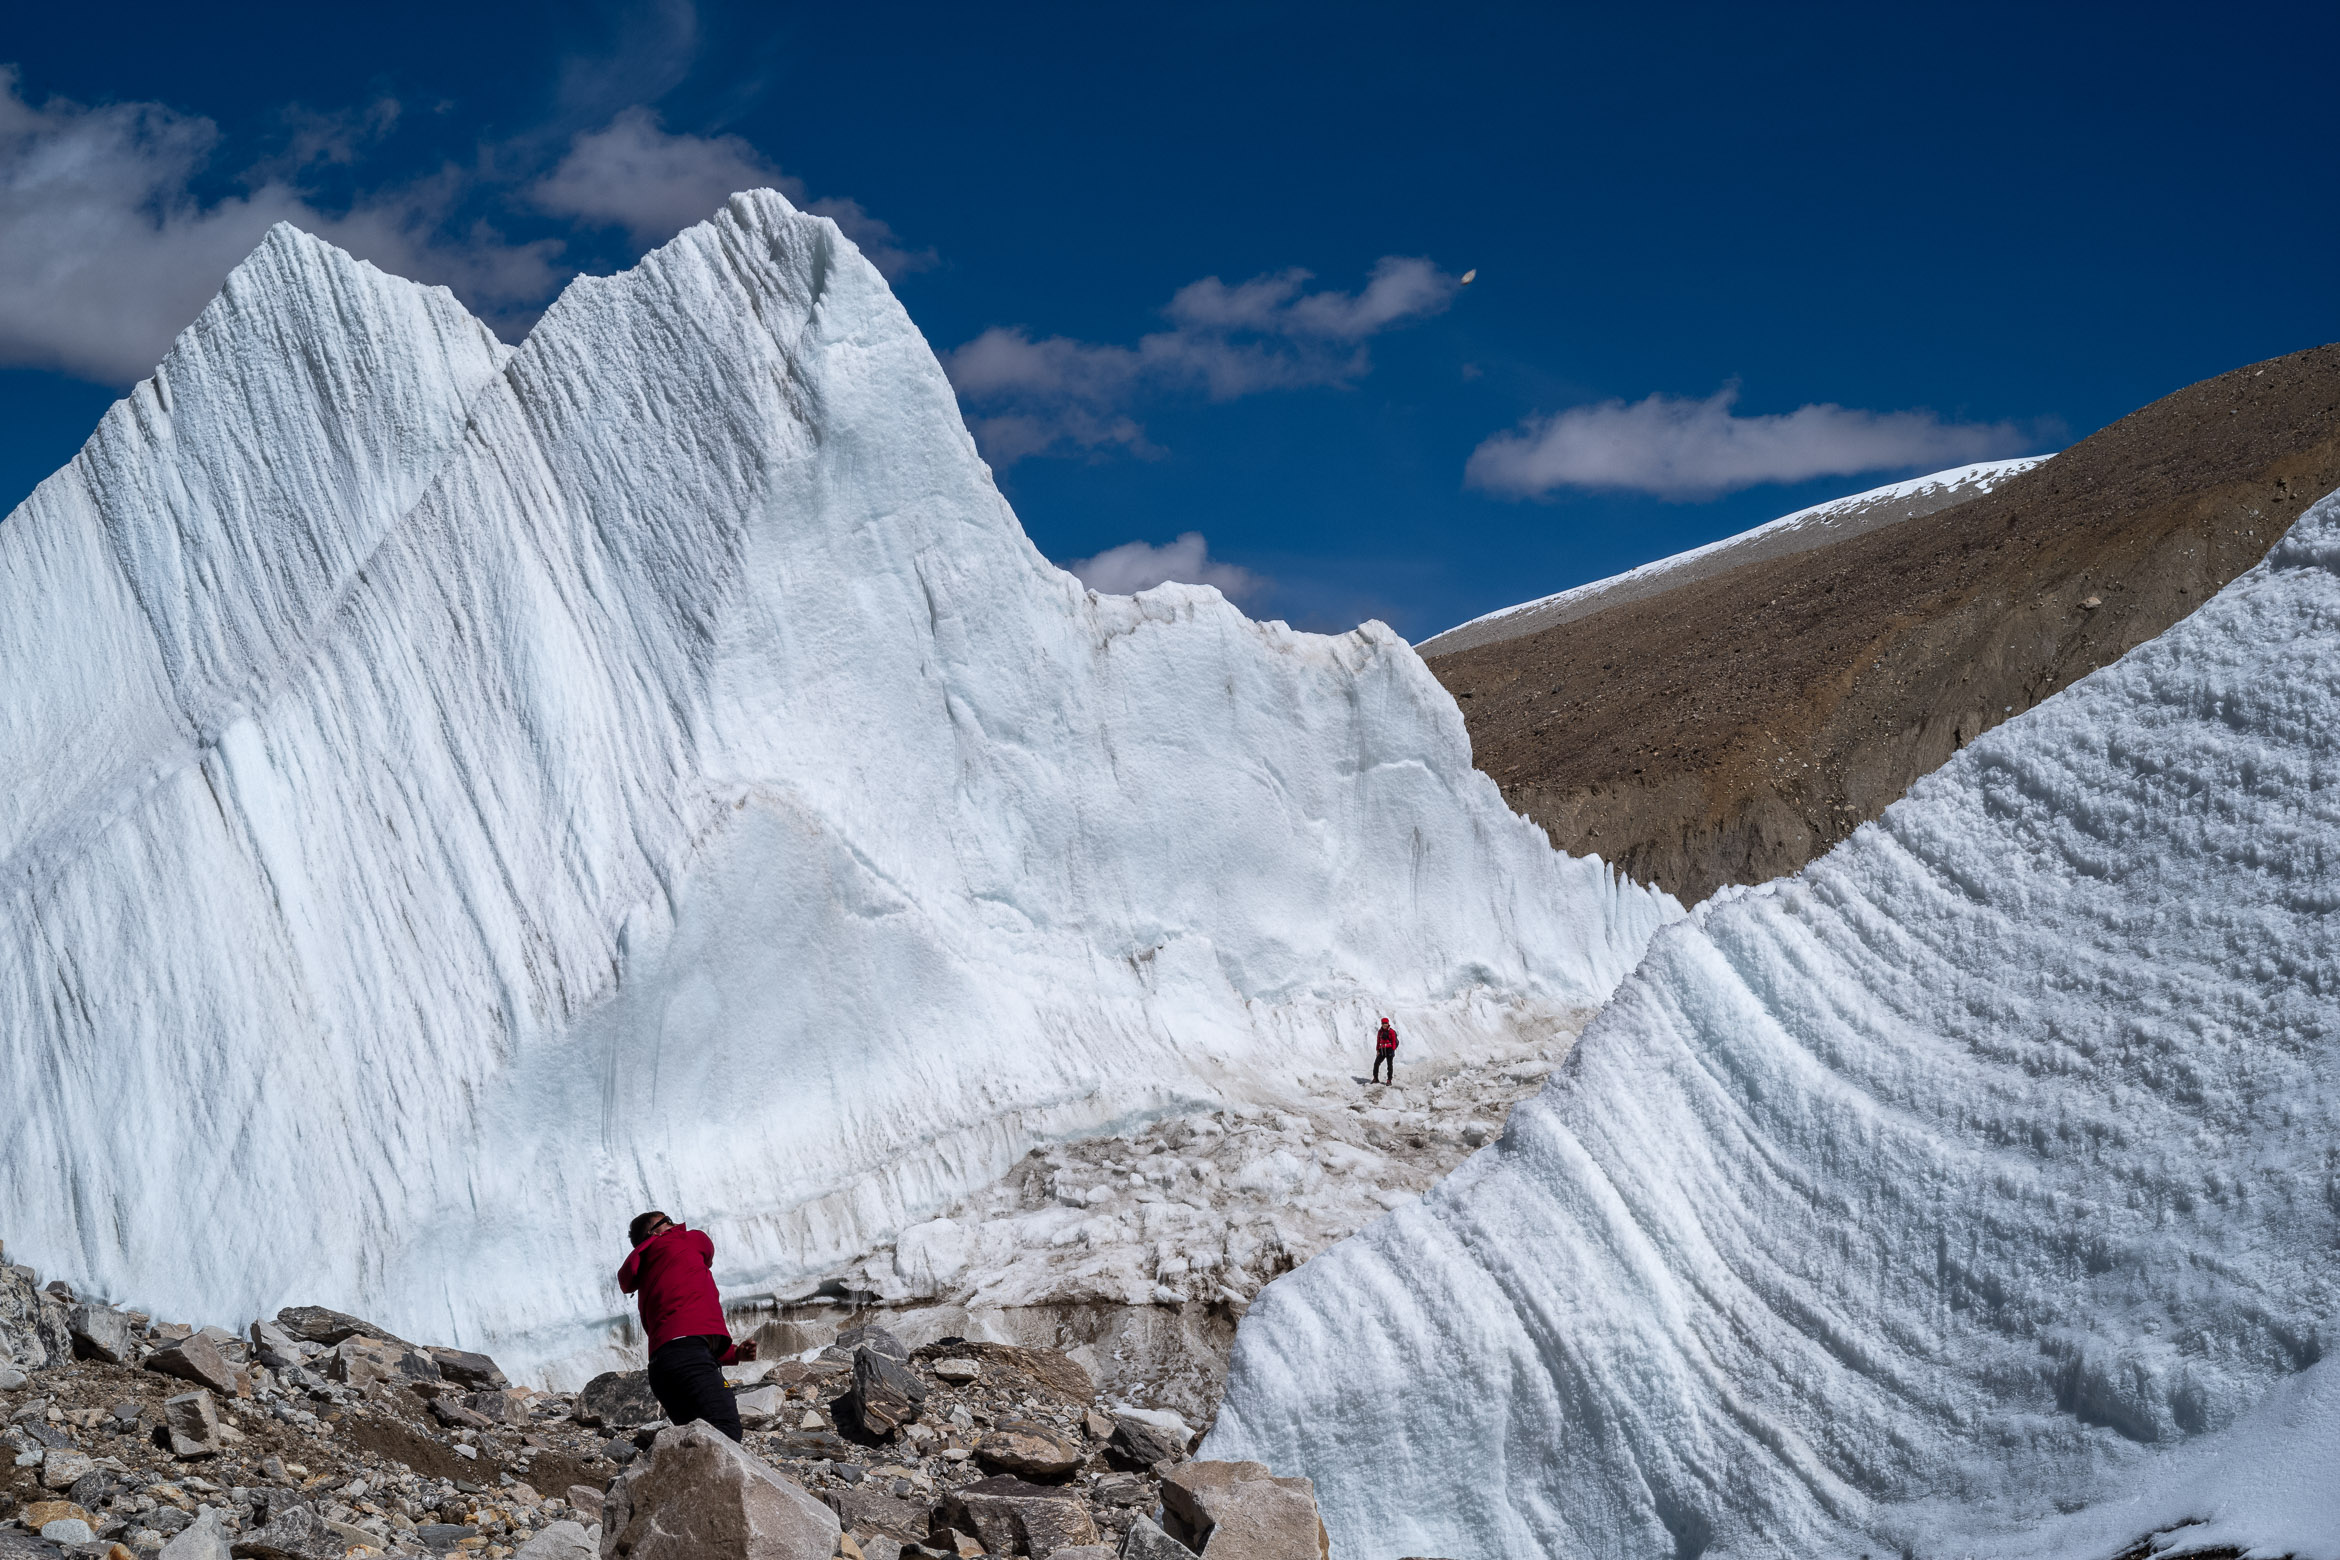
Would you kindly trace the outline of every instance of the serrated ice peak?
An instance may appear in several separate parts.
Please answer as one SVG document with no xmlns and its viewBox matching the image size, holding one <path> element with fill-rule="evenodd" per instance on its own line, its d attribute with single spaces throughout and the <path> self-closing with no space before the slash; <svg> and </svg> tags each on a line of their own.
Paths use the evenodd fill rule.
<svg viewBox="0 0 2340 1560">
<path fill-rule="evenodd" d="M 976 453 L 934 356 L 877 273 L 829 223 L 755 191 L 617 276 L 577 280 L 512 351 L 452 302 L 280 229 L 68 467 L 0 528 L 0 733 L 29 773 L 0 800 L 0 1087 L 25 1124 L 0 1142 L 11 1252 L 167 1314 L 233 1320 L 305 1300 L 544 1361 L 597 1344 L 622 1304 L 605 1280 L 629 1215 L 657 1202 L 716 1232 L 727 1284 L 771 1286 L 869 1248 L 1002 1169 L 1033 1142 L 1211 1098 L 1264 1091 L 1351 1050 L 1371 1009 L 1401 1009 L 1421 1046 L 1458 1046 L 1599 1001 L 1672 907 L 1550 847 L 1471 767 L 1460 716 L 1414 655 L 1381 627 L 1326 639 L 1251 621 L 1204 588 L 1097 597 L 1033 550 Z"/>
</svg>

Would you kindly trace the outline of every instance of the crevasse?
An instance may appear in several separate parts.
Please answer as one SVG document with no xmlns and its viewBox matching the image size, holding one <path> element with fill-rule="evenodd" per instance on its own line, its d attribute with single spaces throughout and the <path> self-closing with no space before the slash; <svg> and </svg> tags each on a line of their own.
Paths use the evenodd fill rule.
<svg viewBox="0 0 2340 1560">
<path fill-rule="evenodd" d="M 2163 1531 L 2170 1550 L 2340 1556 L 2340 1172 L 2340 494 L 2315 505 L 2263 562 L 2174 629 L 1989 734 L 1822 860 L 1776 884 L 1724 892 L 1661 934 L 1544 1092 L 1447 1184 L 1265 1290 L 1238 1336 L 1226 1405 L 1207 1450 L 1313 1475 L 1337 1549 L 1347 1556 L 2109 1555 Z"/>
<path fill-rule="evenodd" d="M 1033 550 L 976 454 L 939 366 L 881 279 L 834 227 L 759 191 L 617 276 L 573 283 L 517 351 L 506 351 L 442 291 L 405 284 L 280 227 L 82 452 L 0 526 L 0 735 L 17 781 L 0 796 L 0 1190 L 11 1254 L 161 1314 L 232 1322 L 290 1301 L 323 1302 L 548 1368 L 608 1342 L 625 1218 L 655 1202 L 713 1231 L 733 1288 L 780 1285 L 876 1246 L 1046 1139 L 1277 1086 L 1354 1051 L 1378 1006 L 1431 1048 L 1597 1004 L 1676 908 L 1591 861 L 1562 857 L 1473 770 L 1459 713 L 1407 647 L 1379 624 L 1329 639 L 1247 620 L 1207 588 L 1095 597 Z"/>
</svg>

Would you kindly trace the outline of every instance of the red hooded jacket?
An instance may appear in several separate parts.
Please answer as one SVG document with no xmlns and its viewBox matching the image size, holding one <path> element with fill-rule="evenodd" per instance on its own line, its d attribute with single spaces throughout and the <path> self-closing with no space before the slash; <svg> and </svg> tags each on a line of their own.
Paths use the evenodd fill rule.
<svg viewBox="0 0 2340 1560">
<path fill-rule="evenodd" d="M 651 1352 L 675 1339 L 694 1335 L 721 1341 L 717 1351 L 719 1363 L 731 1363 L 737 1354 L 711 1272 L 713 1244 L 705 1233 L 676 1224 L 640 1243 L 624 1262 L 617 1277 L 622 1292 L 638 1294 L 639 1312 Z"/>
<path fill-rule="evenodd" d="M 1398 1038 L 1392 1024 L 1384 1019 L 1376 1035 L 1376 1049 L 1383 1052 L 1394 1051 L 1398 1046 Z"/>
</svg>

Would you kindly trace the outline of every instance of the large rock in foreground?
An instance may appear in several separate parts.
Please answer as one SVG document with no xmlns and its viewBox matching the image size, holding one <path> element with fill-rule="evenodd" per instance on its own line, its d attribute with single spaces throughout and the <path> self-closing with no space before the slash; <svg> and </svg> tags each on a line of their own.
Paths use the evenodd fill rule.
<svg viewBox="0 0 2340 1560">
<path fill-rule="evenodd" d="M 660 1431 L 645 1464 L 619 1478 L 605 1497 L 601 1560 L 831 1560 L 842 1528 L 835 1511 L 703 1422 Z"/>
</svg>

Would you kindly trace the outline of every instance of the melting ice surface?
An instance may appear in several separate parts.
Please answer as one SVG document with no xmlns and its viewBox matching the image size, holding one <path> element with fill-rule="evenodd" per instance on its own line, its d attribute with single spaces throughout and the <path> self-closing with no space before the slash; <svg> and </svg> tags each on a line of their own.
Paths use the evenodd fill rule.
<svg viewBox="0 0 2340 1560">
<path fill-rule="evenodd" d="M 833 225 L 750 194 L 620 276 L 576 281 L 514 352 L 453 303 L 280 227 L 83 450 L 0 527 L 0 1099 L 0 1202 L 11 1256 L 167 1316 L 226 1322 L 310 1300 L 545 1365 L 607 1342 L 626 1218 L 655 1204 L 712 1230 L 734 1289 L 778 1285 L 853 1257 L 1001 1173 L 1033 1143 L 1280 1088 L 1357 1055 L 1375 1010 L 1395 1010 L 1418 1047 L 1467 1049 L 1599 1003 L 1677 907 L 1550 847 L 1471 766 L 1461 717 L 1409 648 L 1377 624 L 1331 639 L 1249 621 L 1207 588 L 1098 598 L 1032 548 L 975 452 L 938 364 L 880 278 Z"/>
<path fill-rule="evenodd" d="M 2161 1531 L 2175 1552 L 2229 1544 L 2258 1555 L 2340 1556 L 2340 1204 L 2340 495 L 2314 506 L 2264 561 L 2177 627 L 1985 737 L 1797 877 L 1719 896 L 1664 932 L 1543 1093 L 1440 1189 L 1265 1289 L 1238 1337 L 1226 1406 L 1207 1450 L 1313 1476 L 1338 1550 L 1350 1556 L 2109 1555 Z"/>
</svg>

